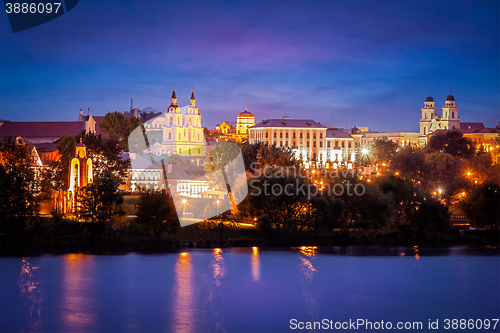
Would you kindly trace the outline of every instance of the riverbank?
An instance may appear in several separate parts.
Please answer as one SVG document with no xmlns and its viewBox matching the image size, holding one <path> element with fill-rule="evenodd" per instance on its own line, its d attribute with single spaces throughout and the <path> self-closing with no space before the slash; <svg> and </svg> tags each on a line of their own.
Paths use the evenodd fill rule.
<svg viewBox="0 0 500 333">
<path fill-rule="evenodd" d="M 261 230 L 256 225 L 231 223 L 225 226 L 221 238 L 220 229 L 201 228 L 199 224 L 195 224 L 184 227 L 176 234 L 164 234 L 161 240 L 156 240 L 145 233 L 133 218 L 125 221 L 122 228 L 110 227 L 101 224 L 83 223 L 63 220 L 57 222 L 51 219 L 42 219 L 35 225 L 29 228 L 18 225 L 4 227 L 0 238 L 1 254 L 17 253 L 25 250 L 39 252 L 56 252 L 60 249 L 74 251 L 135 251 L 157 249 L 236 247 L 282 247 L 315 246 L 325 247 L 332 246 L 437 246 L 470 245 L 482 247 L 500 247 L 500 231 L 482 230 L 469 230 L 461 231 L 454 229 L 443 235 L 417 235 L 403 229 L 382 235 L 364 235 L 355 231 L 345 233 L 335 232 L 328 234 L 320 234 L 305 230 L 301 233 L 284 236 L 274 229 Z"/>
</svg>

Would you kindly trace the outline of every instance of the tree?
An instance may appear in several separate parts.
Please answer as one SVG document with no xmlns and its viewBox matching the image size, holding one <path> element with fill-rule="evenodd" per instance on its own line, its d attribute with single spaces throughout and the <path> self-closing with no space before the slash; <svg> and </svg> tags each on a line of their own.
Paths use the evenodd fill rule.
<svg viewBox="0 0 500 333">
<path fill-rule="evenodd" d="M 31 151 L 29 146 L 16 144 L 15 140 L 11 136 L 0 141 L 0 218 L 2 222 L 8 217 L 24 220 L 27 216 L 31 216 L 38 213 L 40 197 L 40 182 L 35 178 L 35 174 L 31 166 Z"/>
<path fill-rule="evenodd" d="M 182 158 L 178 155 L 176 154 L 172 154 L 170 157 L 169 161 L 168 163 L 173 165 L 182 166 L 186 165 L 186 164 Z"/>
<path fill-rule="evenodd" d="M 394 223 L 395 208 L 391 196 L 382 192 L 377 185 L 366 183 L 364 194 L 356 202 L 357 205 L 356 210 L 356 227 L 366 234 L 384 234 L 389 232 Z"/>
<path fill-rule="evenodd" d="M 123 201 L 123 194 L 118 191 L 118 185 L 113 178 L 104 176 L 100 178 L 95 179 L 93 183 L 89 184 L 78 191 L 76 199 L 77 207 L 77 215 L 81 219 L 91 222 L 96 222 L 103 223 L 108 225 L 115 217 L 122 217 L 125 213 L 122 207 Z"/>
<path fill-rule="evenodd" d="M 466 214 L 468 218 L 475 226 L 488 228 L 496 231 L 499 227 L 500 211 L 500 184 L 495 181 L 489 180 L 480 185 L 474 187 L 470 194 L 460 202 L 460 206 Z"/>
<path fill-rule="evenodd" d="M 382 138 L 378 138 L 374 139 L 372 143 L 372 147 L 374 159 L 373 164 L 380 164 L 385 163 L 389 164 L 396 151 L 399 145 L 395 142 L 387 139 L 387 136 Z"/>
<path fill-rule="evenodd" d="M 469 158 L 475 155 L 476 150 L 473 142 L 468 138 L 464 137 L 462 133 L 458 130 L 453 130 L 455 131 L 438 132 L 432 135 L 429 143 L 427 146 L 427 150 L 431 152 L 445 152 L 455 157 Z"/>
<path fill-rule="evenodd" d="M 110 139 L 115 139 L 119 144 L 122 149 L 128 149 L 128 138 L 130 134 L 133 130 L 142 125 L 139 119 L 132 116 L 127 118 L 121 113 L 117 111 L 110 113 L 109 111 L 99 125 L 102 133 L 109 135 Z"/>
<path fill-rule="evenodd" d="M 44 190 L 45 192 L 53 190 L 67 190 L 69 186 L 68 179 L 69 181 L 69 168 L 70 160 L 75 157 L 76 149 L 76 141 L 74 137 L 70 135 L 66 135 L 61 140 L 57 147 L 58 150 L 57 161 L 51 161 L 48 167 L 44 169 L 43 173 L 44 185 Z"/>
<path fill-rule="evenodd" d="M 74 138 L 78 141 L 82 140 L 86 147 L 87 153 L 87 157 L 91 157 L 93 164 L 93 179 L 99 179 L 106 177 L 111 178 L 118 186 L 124 183 L 130 164 L 130 159 L 122 159 L 121 152 L 121 148 L 118 142 L 114 139 L 103 139 L 102 136 L 91 132 L 89 134 L 83 131 Z"/>
<path fill-rule="evenodd" d="M 137 215 L 137 222 L 145 227 L 144 228 L 152 232 L 157 240 L 161 240 L 162 235 L 166 232 L 167 233 L 175 234 L 180 230 L 180 226 L 172 197 L 163 192 L 144 191 L 140 193 L 139 204 Z"/>
<path fill-rule="evenodd" d="M 422 198 L 420 187 L 416 187 L 411 180 L 395 176 L 391 176 L 385 178 L 380 181 L 379 186 L 382 192 L 391 195 L 395 206 L 396 211 L 394 223 L 397 225 L 404 224 L 409 224 L 416 207 Z"/>
<path fill-rule="evenodd" d="M 250 185 L 251 189 L 247 198 L 245 207 L 248 213 L 257 218 L 260 226 L 267 230 L 272 226 L 276 228 L 280 237 L 286 239 L 295 235 L 311 224 L 311 208 L 308 199 L 308 188 L 306 179 L 297 174 L 284 174 L 280 175 L 268 174 L 263 174 L 258 178 L 253 178 Z"/>
<path fill-rule="evenodd" d="M 450 214 L 447 207 L 434 198 L 426 198 L 416 207 L 416 211 L 412 216 L 410 225 L 410 229 L 421 235 L 435 235 L 444 234 L 450 230 L 451 228 Z"/>
<path fill-rule="evenodd" d="M 424 182 L 424 177 L 426 173 L 425 164 L 425 155 L 423 149 L 415 149 L 409 146 L 401 148 L 398 153 L 394 155 L 391 164 L 391 169 L 396 172 L 399 172 L 401 176 L 414 180 L 416 182 L 420 181 Z"/>
</svg>

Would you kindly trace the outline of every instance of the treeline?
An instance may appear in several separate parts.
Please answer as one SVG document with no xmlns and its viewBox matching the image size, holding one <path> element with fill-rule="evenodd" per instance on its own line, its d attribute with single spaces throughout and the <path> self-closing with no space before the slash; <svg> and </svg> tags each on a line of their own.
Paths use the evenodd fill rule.
<svg viewBox="0 0 500 333">
<path fill-rule="evenodd" d="M 96 243 L 112 246 L 119 244 L 125 246 L 139 242 L 151 244 L 181 244 L 185 241 L 205 246 L 216 244 L 245 245 L 319 245 L 368 243 L 385 244 L 442 243 L 476 241 L 484 243 L 498 243 L 500 193 L 499 178 L 498 151 L 478 148 L 458 131 L 434 135 L 424 150 L 410 147 L 401 148 L 387 140 L 375 140 L 369 149 L 369 154 L 358 154 L 357 166 L 378 164 L 381 173 L 367 178 L 358 168 L 331 170 L 306 170 L 291 150 L 259 143 L 240 145 L 245 166 L 249 194 L 237 208 L 196 225 L 181 230 L 171 196 L 164 193 L 143 191 L 135 202 L 137 218 L 127 218 L 128 203 L 118 188 L 124 182 L 129 162 L 120 158 L 123 140 L 82 133 L 76 137 L 65 136 L 59 145 L 60 158 L 42 170 L 30 168 L 30 146 L 16 144 L 11 137 L 0 142 L 0 223 L 2 244 L 33 245 L 87 245 Z M 73 216 L 62 216 L 58 211 L 52 212 L 52 218 L 41 218 L 38 214 L 41 201 L 49 199 L 51 191 L 68 189 L 67 166 L 80 139 L 86 145 L 88 154 L 94 162 L 94 182 L 81 189 L 77 197 L 78 207 Z M 474 227 L 486 230 L 464 238 L 451 224 L 451 210 L 464 212 Z M 229 163 L 239 152 L 229 145 L 220 144 L 213 152 L 220 164 Z M 241 221 L 257 225 L 253 231 L 243 231 L 238 225 Z"/>
</svg>

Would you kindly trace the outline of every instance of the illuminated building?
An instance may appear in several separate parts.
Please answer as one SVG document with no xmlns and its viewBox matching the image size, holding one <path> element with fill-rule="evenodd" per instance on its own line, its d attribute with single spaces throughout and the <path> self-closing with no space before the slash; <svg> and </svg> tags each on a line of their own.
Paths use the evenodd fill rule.
<svg viewBox="0 0 500 333">
<path fill-rule="evenodd" d="M 420 121 L 419 142 L 420 146 L 424 146 L 428 144 L 427 136 L 438 130 L 447 130 L 460 129 L 460 120 L 456 103 L 454 96 L 450 94 L 446 99 L 445 104 L 442 108 L 442 116 L 438 115 L 434 99 L 430 95 L 427 97 L 421 110 L 422 114 Z"/>
<path fill-rule="evenodd" d="M 342 130 L 334 128 L 329 128 L 313 120 L 301 119 L 290 119 L 286 116 L 281 119 L 266 119 L 249 128 L 249 143 L 254 143 L 261 142 L 282 147 L 290 147 L 295 154 L 296 158 L 304 162 L 307 167 L 312 165 L 337 168 L 340 164 L 350 168 L 355 159 L 356 150 L 353 137 L 348 133 Z"/>
</svg>

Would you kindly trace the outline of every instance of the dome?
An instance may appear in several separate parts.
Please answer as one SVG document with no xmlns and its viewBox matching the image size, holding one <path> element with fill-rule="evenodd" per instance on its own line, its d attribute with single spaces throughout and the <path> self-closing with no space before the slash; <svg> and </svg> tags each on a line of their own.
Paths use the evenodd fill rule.
<svg viewBox="0 0 500 333">
<path fill-rule="evenodd" d="M 253 117 L 255 116 L 251 113 L 247 111 L 242 111 L 244 112 L 239 113 L 237 117 Z"/>
<path fill-rule="evenodd" d="M 426 102 L 434 102 L 433 97 L 429 96 L 426 98 Z"/>
<path fill-rule="evenodd" d="M 449 96 L 448 94 L 446 101 L 455 101 L 454 96 L 450 94 Z"/>
</svg>

